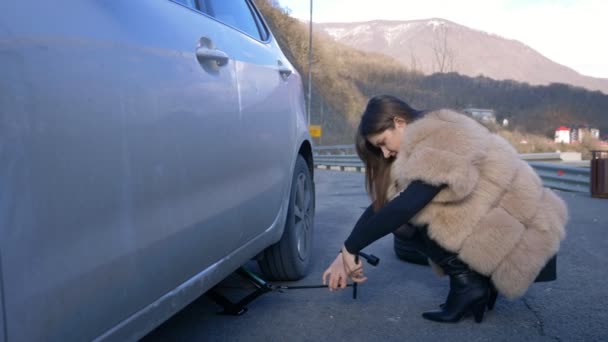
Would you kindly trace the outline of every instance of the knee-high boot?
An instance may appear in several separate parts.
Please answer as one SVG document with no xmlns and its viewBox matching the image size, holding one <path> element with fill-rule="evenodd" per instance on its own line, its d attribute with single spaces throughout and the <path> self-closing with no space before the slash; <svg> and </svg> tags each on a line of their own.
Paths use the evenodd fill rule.
<svg viewBox="0 0 608 342">
<path fill-rule="evenodd" d="M 488 278 L 470 269 L 465 263 L 458 259 L 456 254 L 445 250 L 432 240 L 422 231 L 421 237 L 426 243 L 426 253 L 429 258 L 444 270 L 450 279 L 450 290 L 446 301 L 439 311 L 429 312 L 423 313 L 423 318 L 440 322 L 457 322 L 468 313 L 472 312 L 475 318 L 476 322 L 481 322 L 487 306 L 494 305 L 490 301 L 496 299 L 489 297 L 493 297 L 494 293 L 491 289 L 491 284 Z"/>
<path fill-rule="evenodd" d="M 454 255 L 438 262 L 438 264 L 450 278 L 450 290 L 445 304 L 441 310 L 432 312 L 427 312 L 423 313 L 423 317 L 430 320 L 441 322 L 456 322 L 469 312 L 473 313 L 476 322 L 481 322 L 490 298 L 490 284 L 489 279 L 472 270 Z"/>
</svg>

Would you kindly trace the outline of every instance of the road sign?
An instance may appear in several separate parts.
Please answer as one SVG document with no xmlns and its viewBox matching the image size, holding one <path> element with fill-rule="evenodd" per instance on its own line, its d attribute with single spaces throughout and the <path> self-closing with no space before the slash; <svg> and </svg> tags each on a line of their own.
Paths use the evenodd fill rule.
<svg viewBox="0 0 608 342">
<path fill-rule="evenodd" d="M 320 125 L 310 125 L 309 128 L 309 132 L 312 138 L 317 138 L 321 137 L 322 133 L 322 129 Z"/>
</svg>

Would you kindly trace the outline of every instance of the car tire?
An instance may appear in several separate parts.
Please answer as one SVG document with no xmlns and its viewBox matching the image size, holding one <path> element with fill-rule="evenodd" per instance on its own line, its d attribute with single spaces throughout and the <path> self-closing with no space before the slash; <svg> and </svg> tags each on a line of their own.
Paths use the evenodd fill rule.
<svg viewBox="0 0 608 342">
<path fill-rule="evenodd" d="M 412 241 L 404 239 L 394 236 L 394 250 L 398 258 L 404 261 L 420 265 L 429 265 L 427 257 L 417 251 Z"/>
<path fill-rule="evenodd" d="M 292 180 L 288 211 L 284 231 L 280 241 L 266 249 L 262 254 L 262 258 L 257 262 L 262 272 L 269 280 L 298 280 L 306 275 L 311 264 L 315 201 L 314 185 L 310 170 L 304 158 L 298 154 Z"/>
</svg>

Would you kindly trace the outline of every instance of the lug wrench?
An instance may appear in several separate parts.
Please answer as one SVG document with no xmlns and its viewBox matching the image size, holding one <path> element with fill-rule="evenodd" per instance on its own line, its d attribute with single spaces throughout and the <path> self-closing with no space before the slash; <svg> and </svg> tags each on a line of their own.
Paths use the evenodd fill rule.
<svg viewBox="0 0 608 342">
<path fill-rule="evenodd" d="M 379 262 L 379 258 L 373 255 L 368 255 L 362 252 L 359 252 L 355 257 L 355 263 L 358 264 L 359 262 L 359 256 L 363 257 L 369 264 L 373 266 L 377 266 Z M 353 288 L 353 299 L 357 299 L 357 295 L 358 283 L 354 281 Z"/>
<path fill-rule="evenodd" d="M 240 316 L 247 311 L 246 305 L 265 293 L 275 291 L 282 292 L 282 290 L 301 289 L 328 288 L 328 285 L 299 285 L 295 286 L 275 285 L 269 283 L 254 273 L 242 267 L 235 272 L 248 280 L 255 286 L 255 290 L 236 302 L 231 301 L 213 288 L 206 293 L 209 298 L 224 308 L 219 314 Z M 377 266 L 380 259 L 373 255 L 369 255 L 361 252 L 356 256 L 358 264 L 358 256 L 363 257 L 371 266 Z M 348 287 L 353 287 L 353 299 L 357 299 L 357 283 L 345 285 Z"/>
<path fill-rule="evenodd" d="M 329 285 L 311 285 L 289 286 L 283 286 L 279 285 L 279 286 L 274 285 L 275 289 L 280 290 L 302 289 L 323 288 L 327 288 Z M 375 266 L 379 264 L 380 259 L 372 254 L 369 255 L 360 251 L 355 257 L 355 262 L 358 263 L 358 257 L 360 256 L 366 260 L 370 265 Z M 347 284 L 347 287 L 353 287 L 353 299 L 357 299 L 357 288 L 358 283 L 354 282 L 353 284 Z"/>
</svg>

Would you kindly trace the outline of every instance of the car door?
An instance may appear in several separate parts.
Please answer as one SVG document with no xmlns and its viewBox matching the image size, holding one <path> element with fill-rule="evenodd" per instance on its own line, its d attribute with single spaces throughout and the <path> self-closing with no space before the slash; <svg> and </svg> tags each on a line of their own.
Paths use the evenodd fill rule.
<svg viewBox="0 0 608 342">
<path fill-rule="evenodd" d="M 0 242 L 6 333 L 10 341 L 61 340 L 90 340 L 124 321 L 232 251 L 243 221 L 235 210 L 241 200 L 232 184 L 242 171 L 243 161 L 236 156 L 242 146 L 236 134 L 240 118 L 236 63 L 222 51 L 229 38 L 229 28 L 182 3 L 167 0 L 95 1 L 65 0 L 60 7 L 52 2 L 5 1 L 0 3 L 0 63 L 3 72 L 0 81 L 0 186 Z"/>
<path fill-rule="evenodd" d="M 235 181 L 234 187 L 239 189 L 240 202 L 239 207 L 247 225 L 241 231 L 239 242 L 244 243 L 270 227 L 277 218 L 281 206 L 288 197 L 292 174 L 291 170 L 296 154 L 296 100 L 293 94 L 297 94 L 299 77 L 274 40 L 257 11 L 249 0 L 226 1 L 222 0 L 204 0 L 205 12 L 228 26 L 229 44 L 225 48 L 235 62 L 239 94 L 240 115 L 238 124 L 239 138 L 239 158 L 243 163 L 243 171 Z"/>
</svg>

